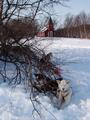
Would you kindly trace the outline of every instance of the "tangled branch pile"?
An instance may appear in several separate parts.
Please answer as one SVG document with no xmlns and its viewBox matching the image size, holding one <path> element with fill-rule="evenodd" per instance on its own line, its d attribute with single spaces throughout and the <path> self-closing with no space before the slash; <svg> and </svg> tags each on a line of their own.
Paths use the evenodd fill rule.
<svg viewBox="0 0 90 120">
<path fill-rule="evenodd" d="M 50 88 L 53 87 L 54 87 L 55 82 L 52 83 L 51 81 L 54 77 L 55 80 L 54 72 L 56 68 L 56 67 L 51 61 L 52 53 L 48 53 L 47 56 L 44 51 L 38 48 L 37 47 L 34 42 L 32 42 L 28 45 L 25 45 L 24 42 L 17 41 L 19 42 L 15 43 L 15 45 L 13 40 L 10 41 L 9 39 L 9 42 L 7 41 L 3 43 L 4 42 L 1 42 L 0 49 L 0 60 L 1 66 L 2 66 L 0 70 L 0 74 L 4 81 L 4 82 L 8 82 L 10 84 L 14 84 L 14 85 L 22 83 L 22 82 L 33 88 L 37 89 L 37 91 L 41 91 L 40 89 L 44 90 L 42 91 L 47 91 L 54 88 Z M 50 82 L 52 84 L 48 89 L 46 84 L 48 84 L 49 86 Z M 42 78 L 43 83 L 40 83 L 40 81 Z M 37 79 L 38 74 L 40 77 L 40 75 L 42 76 Z M 48 83 L 45 83 L 47 80 L 48 77 Z M 38 86 L 39 84 L 39 88 Z"/>
</svg>

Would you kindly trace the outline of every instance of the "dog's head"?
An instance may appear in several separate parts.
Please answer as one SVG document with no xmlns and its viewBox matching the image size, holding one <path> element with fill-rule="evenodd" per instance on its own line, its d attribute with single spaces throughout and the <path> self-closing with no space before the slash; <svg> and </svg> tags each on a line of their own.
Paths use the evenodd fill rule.
<svg viewBox="0 0 90 120">
<path fill-rule="evenodd" d="M 57 81 L 59 90 L 64 92 L 68 90 L 70 87 L 70 83 L 69 85 L 70 81 L 66 80 L 60 80 L 62 81 L 58 80 Z"/>
</svg>

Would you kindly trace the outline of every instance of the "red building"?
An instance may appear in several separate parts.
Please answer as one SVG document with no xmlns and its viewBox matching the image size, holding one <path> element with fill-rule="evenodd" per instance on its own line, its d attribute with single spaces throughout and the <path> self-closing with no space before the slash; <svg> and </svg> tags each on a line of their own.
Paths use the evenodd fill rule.
<svg viewBox="0 0 90 120">
<path fill-rule="evenodd" d="M 45 27 L 36 35 L 39 37 L 54 37 L 54 25 L 52 20 L 51 17 L 50 17 L 47 27 Z"/>
</svg>

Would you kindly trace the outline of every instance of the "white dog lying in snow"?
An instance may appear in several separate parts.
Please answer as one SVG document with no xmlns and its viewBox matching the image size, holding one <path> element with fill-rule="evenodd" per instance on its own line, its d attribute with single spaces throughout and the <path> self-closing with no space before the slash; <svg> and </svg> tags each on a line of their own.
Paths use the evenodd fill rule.
<svg viewBox="0 0 90 120">
<path fill-rule="evenodd" d="M 64 80 L 58 81 L 57 79 L 58 86 L 57 95 L 57 96 L 59 100 L 59 107 L 62 108 L 69 103 L 72 95 L 72 90 L 70 86 L 70 81 L 66 80 Z"/>
</svg>

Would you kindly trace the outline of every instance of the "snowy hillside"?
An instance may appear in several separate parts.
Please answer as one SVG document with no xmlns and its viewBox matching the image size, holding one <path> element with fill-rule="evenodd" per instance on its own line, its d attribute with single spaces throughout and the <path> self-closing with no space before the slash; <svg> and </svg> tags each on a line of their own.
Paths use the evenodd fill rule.
<svg viewBox="0 0 90 120">
<path fill-rule="evenodd" d="M 67 79 L 71 80 L 71 84 L 73 92 L 73 95 L 70 103 L 65 109 L 61 110 L 59 110 L 52 105 L 50 99 L 46 96 L 37 96 L 37 97 L 42 103 L 41 105 L 37 106 L 38 109 L 41 114 L 41 116 L 39 117 L 37 114 L 37 113 L 33 113 L 33 106 L 29 99 L 29 94 L 27 93 L 26 95 L 26 93 L 22 86 L 17 86 L 17 88 L 13 89 L 8 87 L 7 85 L 3 84 L 0 85 L 0 120 L 34 120 L 32 119 L 40 120 L 40 117 L 41 117 L 42 120 L 84 120 L 90 120 L 90 40 L 83 39 L 83 40 L 78 39 L 56 38 L 46 38 L 42 40 L 38 40 L 41 38 L 36 38 L 37 45 L 41 47 L 39 48 L 45 49 L 47 53 L 50 52 L 54 53 L 53 54 L 54 59 L 53 59 L 57 65 L 58 66 L 62 69 L 62 76 L 66 79 Z M 33 115 L 33 114 L 34 114 L 34 118 Z"/>
</svg>

